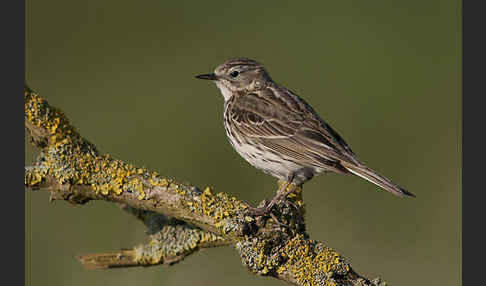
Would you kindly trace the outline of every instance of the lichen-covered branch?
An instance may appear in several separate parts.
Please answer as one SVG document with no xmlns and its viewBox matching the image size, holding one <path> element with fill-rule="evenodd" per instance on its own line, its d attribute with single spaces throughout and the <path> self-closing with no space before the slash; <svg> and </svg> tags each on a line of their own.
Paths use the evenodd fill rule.
<svg viewBox="0 0 486 286">
<path fill-rule="evenodd" d="M 64 200 L 76 204 L 83 204 L 91 200 L 104 200 L 116 203 L 146 224 L 148 228 L 149 243 L 126 250 L 81 256 L 80 261 L 89 268 L 103 268 L 173 264 L 200 248 L 228 245 L 234 245 L 239 252 L 244 265 L 253 273 L 277 278 L 295 285 L 384 285 L 381 280 L 368 280 L 355 273 L 349 264 L 336 252 L 322 243 L 311 240 L 305 230 L 304 214 L 305 210 L 300 187 L 286 200 L 276 205 L 271 218 L 265 217 L 254 218 L 246 214 L 247 207 L 245 203 L 223 192 L 215 193 L 208 187 L 203 190 L 189 184 L 184 184 L 154 172 L 99 153 L 93 144 L 84 139 L 69 122 L 61 110 L 51 106 L 36 92 L 26 86 L 24 95 L 25 117 L 25 126 L 31 137 L 32 143 L 41 150 L 38 160 L 33 165 L 25 168 L 25 187 L 30 190 L 45 189 L 51 192 L 51 200 Z"/>
<path fill-rule="evenodd" d="M 222 237 L 187 224 L 178 220 L 169 218 L 164 215 L 142 210 L 136 209 L 123 205 L 122 208 L 133 214 L 145 223 L 148 228 L 148 232 L 150 235 L 150 241 L 146 244 L 137 246 L 130 250 L 122 250 L 115 252 L 85 255 L 78 257 L 82 264 L 86 267 L 90 269 L 110 268 L 136 266 L 152 266 L 162 264 L 171 265 L 180 261 L 188 255 L 201 248 L 216 247 L 231 244 L 231 242 L 226 240 Z"/>
</svg>

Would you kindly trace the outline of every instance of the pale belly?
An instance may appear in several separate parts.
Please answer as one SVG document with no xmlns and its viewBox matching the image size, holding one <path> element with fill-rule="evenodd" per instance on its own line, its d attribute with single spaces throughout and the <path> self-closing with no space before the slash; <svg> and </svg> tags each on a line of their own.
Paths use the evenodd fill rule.
<svg viewBox="0 0 486 286">
<path fill-rule="evenodd" d="M 227 115 L 227 106 L 225 101 L 225 123 L 224 125 L 228 141 L 241 157 L 242 157 L 253 166 L 260 170 L 277 178 L 283 180 L 292 180 L 294 183 L 299 184 L 311 179 L 315 175 L 326 170 L 319 169 L 314 166 L 307 166 L 295 163 L 292 159 L 287 157 L 284 155 L 280 156 L 271 150 L 264 146 L 255 147 L 254 145 L 248 144 L 241 138 L 236 138 L 237 135 L 232 132 L 229 127 L 229 123 L 226 121 Z"/>
<path fill-rule="evenodd" d="M 269 174 L 280 179 L 286 179 L 303 167 L 287 160 L 284 160 L 279 156 L 270 152 L 266 152 L 251 145 L 247 144 L 242 144 L 244 145 L 233 146 L 238 153 L 248 162 L 253 166 L 259 169 L 265 173 Z"/>
</svg>

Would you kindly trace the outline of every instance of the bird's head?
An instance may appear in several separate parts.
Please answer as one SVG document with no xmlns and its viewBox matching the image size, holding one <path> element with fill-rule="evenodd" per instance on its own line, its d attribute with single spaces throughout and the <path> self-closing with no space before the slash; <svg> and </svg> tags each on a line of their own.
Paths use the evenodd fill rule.
<svg viewBox="0 0 486 286">
<path fill-rule="evenodd" d="M 272 81 L 264 67 L 259 62 L 245 58 L 234 58 L 236 59 L 231 59 L 218 66 L 213 73 L 199 75 L 195 78 L 202 79 L 211 80 L 215 82 L 217 86 L 221 91 L 226 101 L 227 100 L 236 93 L 240 91 L 250 91 L 264 87 L 267 84 Z"/>
</svg>

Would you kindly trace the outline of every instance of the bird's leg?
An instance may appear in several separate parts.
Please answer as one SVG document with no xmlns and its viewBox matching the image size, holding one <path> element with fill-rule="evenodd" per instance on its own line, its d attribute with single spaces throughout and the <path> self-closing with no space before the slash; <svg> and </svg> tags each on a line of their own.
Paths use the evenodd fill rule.
<svg viewBox="0 0 486 286">
<path fill-rule="evenodd" d="M 291 200 L 287 199 L 287 196 L 297 189 L 298 187 L 297 185 L 293 184 L 292 183 L 292 187 L 290 189 L 286 190 L 284 194 L 282 196 L 283 199 L 297 210 L 299 210 L 299 207 Z"/>
<path fill-rule="evenodd" d="M 287 195 L 294 191 L 295 187 L 295 185 L 292 185 L 292 187 L 288 189 L 287 189 L 291 183 L 293 181 L 289 180 L 284 184 L 282 186 L 277 193 L 266 207 L 270 209 L 268 210 L 271 210 L 275 204 L 284 198 L 286 198 Z"/>
<path fill-rule="evenodd" d="M 270 213 L 274 205 L 284 197 L 285 197 L 289 194 L 295 189 L 295 185 L 288 190 L 287 189 L 290 184 L 291 184 L 292 180 L 289 180 L 283 184 L 282 185 L 279 189 L 277 193 L 267 205 L 266 201 L 263 207 L 256 208 L 249 206 L 248 207 L 248 213 L 251 215 L 260 216 L 265 215 Z"/>
</svg>

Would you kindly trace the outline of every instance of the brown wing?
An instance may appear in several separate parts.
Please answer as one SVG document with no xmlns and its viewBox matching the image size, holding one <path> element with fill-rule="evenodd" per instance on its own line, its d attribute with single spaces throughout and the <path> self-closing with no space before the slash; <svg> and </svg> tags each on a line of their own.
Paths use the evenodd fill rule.
<svg viewBox="0 0 486 286">
<path fill-rule="evenodd" d="M 265 146 L 302 164 L 331 169 L 340 172 L 346 172 L 339 162 L 344 161 L 352 164 L 357 162 L 354 155 L 349 147 L 339 135 L 323 121 L 305 101 L 283 88 L 268 88 L 258 92 L 236 97 L 228 108 L 228 114 L 234 125 L 234 129 L 241 137 L 250 139 Z M 279 94 L 284 92 L 288 94 Z"/>
</svg>

